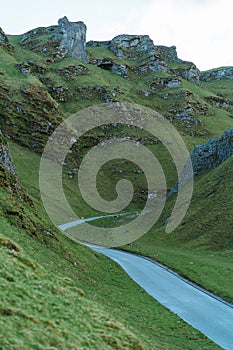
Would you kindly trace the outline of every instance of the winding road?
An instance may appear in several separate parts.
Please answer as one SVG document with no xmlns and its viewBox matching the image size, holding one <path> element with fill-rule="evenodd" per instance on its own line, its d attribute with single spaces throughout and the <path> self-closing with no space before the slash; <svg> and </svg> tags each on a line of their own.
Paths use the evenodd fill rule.
<svg viewBox="0 0 233 350">
<path fill-rule="evenodd" d="M 132 279 L 139 285 L 150 295 L 159 302 L 192 326 L 197 329 L 225 350 L 233 350 L 233 306 L 212 294 L 198 287 L 162 265 L 143 257 L 117 250 L 93 245 L 87 245 L 92 249 L 110 258 L 119 264 Z M 93 221 L 104 217 L 96 217 L 73 222 L 60 226 L 63 230 L 89 221 Z"/>
</svg>

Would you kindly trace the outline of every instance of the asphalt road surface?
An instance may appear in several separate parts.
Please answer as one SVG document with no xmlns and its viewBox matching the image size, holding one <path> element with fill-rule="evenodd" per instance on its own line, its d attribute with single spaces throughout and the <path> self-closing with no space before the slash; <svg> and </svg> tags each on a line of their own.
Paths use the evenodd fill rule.
<svg viewBox="0 0 233 350">
<path fill-rule="evenodd" d="M 204 334 L 213 341 L 224 349 L 229 350 L 233 350 L 233 305 L 226 302 L 189 282 L 165 267 L 148 259 L 139 256 L 114 249 L 89 245 L 88 246 L 92 249 L 110 258 L 119 264 L 134 281 L 144 289 L 147 293 L 182 319 Z M 97 220 L 95 218 L 88 218 L 75 223 L 68 223 L 59 227 L 64 230 L 70 227 L 78 225 L 84 222 Z"/>
<path fill-rule="evenodd" d="M 195 328 L 200 331 L 224 349 L 233 350 L 233 306 L 227 303 L 190 283 L 171 271 L 160 265 L 142 257 L 113 249 L 91 246 L 92 249 L 107 256 L 119 264 L 135 282 L 139 285 L 150 295 L 166 307 Z"/>
</svg>

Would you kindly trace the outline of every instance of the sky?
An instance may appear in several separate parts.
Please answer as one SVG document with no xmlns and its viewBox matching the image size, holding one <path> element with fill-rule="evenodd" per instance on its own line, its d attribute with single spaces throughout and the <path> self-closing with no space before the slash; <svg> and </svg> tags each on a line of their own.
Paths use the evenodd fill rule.
<svg viewBox="0 0 233 350">
<path fill-rule="evenodd" d="M 120 34 L 149 34 L 155 45 L 176 46 L 179 58 L 194 62 L 200 70 L 205 70 L 222 66 L 233 66 L 233 47 L 232 43 L 233 29 L 232 15 L 233 11 L 233 0 L 227 0 L 109 0 L 57 0 L 53 1 L 45 0 L 36 1 L 22 0 L 1 0 L 1 6 L 0 25 L 7 34 L 20 34 L 37 27 L 57 24 L 58 19 L 66 15 L 70 21 L 83 21 L 87 26 L 87 40 L 109 40 Z"/>
</svg>

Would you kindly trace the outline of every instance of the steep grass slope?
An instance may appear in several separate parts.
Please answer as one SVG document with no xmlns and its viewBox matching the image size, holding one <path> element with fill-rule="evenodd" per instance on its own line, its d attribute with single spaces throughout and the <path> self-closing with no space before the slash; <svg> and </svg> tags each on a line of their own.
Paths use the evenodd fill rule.
<svg viewBox="0 0 233 350">
<path fill-rule="evenodd" d="M 178 75 L 180 86 L 173 88 L 161 87 L 162 80 L 177 78 L 176 72 L 186 67 L 178 63 L 168 62 L 170 72 L 141 74 L 133 68 L 140 62 L 117 58 L 107 47 L 89 47 L 87 51 L 91 60 L 111 59 L 118 64 L 125 64 L 130 68 L 128 80 L 93 64 L 87 64 L 69 57 L 53 61 L 47 56 L 41 53 L 46 44 L 48 55 L 53 55 L 54 48 L 50 35 L 39 35 L 34 38 L 32 47 L 20 44 L 20 36 L 8 37 L 13 48 L 9 51 L 0 46 L 0 108 L 1 128 L 7 138 L 17 142 L 11 145 L 20 183 L 27 189 L 29 195 L 17 184 L 14 177 L 0 167 L 1 195 L 0 218 L 1 235 L 0 242 L 2 271 L 0 276 L 3 287 L 3 301 L 0 307 L 0 319 L 2 332 L 1 345 L 6 349 L 110 349 L 213 349 L 218 347 L 162 307 L 130 280 L 115 263 L 66 238 L 53 227 L 42 206 L 38 185 L 39 156 L 31 151 L 41 152 L 50 134 L 62 119 L 86 107 L 105 102 L 118 101 L 134 102 L 151 108 L 162 113 L 176 126 L 183 137 L 189 150 L 213 136 L 219 136 L 225 129 L 233 127 L 231 93 L 232 85 L 228 80 L 207 82 L 196 85 Z M 197 179 L 192 203 L 189 212 L 180 227 L 171 235 L 165 235 L 164 222 L 169 217 L 175 198 L 170 199 L 158 225 L 140 240 L 125 248 L 150 256 L 163 262 L 189 278 L 229 300 L 233 300 L 232 289 L 232 240 L 231 195 L 232 159 L 221 166 Z M 73 165 L 78 166 L 82 157 L 89 148 L 107 137 L 130 137 L 144 142 L 160 159 L 166 174 L 169 189 L 176 183 L 177 177 L 174 165 L 162 145 L 145 133 L 120 127 L 110 127 L 105 130 L 97 129 L 84 136 L 77 146 L 78 151 Z M 122 174 L 134 182 L 136 195 L 130 210 L 141 209 L 147 196 L 145 177 L 130 163 L 119 161 L 107 164 L 99 175 L 99 187 L 102 195 L 107 199 L 112 199 L 116 183 Z M 64 186 L 77 215 L 92 216 L 98 214 L 84 204 L 76 187 L 76 174 L 72 168 L 66 168 L 64 176 Z M 216 104 L 216 97 L 220 94 L 229 101 L 229 109 Z"/>
<path fill-rule="evenodd" d="M 232 182 L 233 168 L 233 159 L 232 157 L 215 169 L 211 170 L 200 176 L 195 178 L 195 186 L 193 196 L 190 207 L 181 225 L 172 234 L 166 234 L 164 223 L 169 216 L 175 201 L 175 197 L 170 199 L 159 223 L 139 241 L 134 242 L 132 246 L 126 248 L 142 254 L 149 256 L 164 263 L 190 279 L 228 300 L 233 301 L 232 285 L 233 281 L 233 239 L 232 228 L 233 224 L 232 211 L 232 200 L 233 186 Z"/>
<path fill-rule="evenodd" d="M 209 96 L 216 96 L 217 91 L 212 88 L 212 83 L 201 82 L 201 85 L 196 85 L 180 76 L 190 69 L 180 62 L 168 62 L 169 72 L 150 72 L 143 74 L 135 70 L 135 66 L 140 63 L 140 56 L 137 60 L 121 59 L 113 54 L 106 46 L 100 47 L 88 47 L 87 52 L 91 62 L 97 62 L 103 60 L 111 60 L 117 64 L 122 64 L 127 66 L 129 70 L 128 79 L 113 73 L 94 64 L 87 64 L 71 57 L 52 60 L 56 48 L 50 34 L 44 35 L 35 34 L 32 46 L 20 43 L 21 36 L 10 36 L 9 39 L 14 48 L 14 53 L 10 54 L 0 47 L 1 65 L 1 71 L 0 80 L 2 88 L 2 97 L 9 102 L 1 103 L 4 132 L 18 142 L 37 151 L 41 151 L 43 143 L 60 120 L 88 106 L 111 101 L 121 101 L 132 102 L 149 107 L 163 114 L 175 125 L 184 137 L 188 147 L 192 149 L 195 144 L 202 143 L 210 137 L 219 136 L 224 130 L 233 126 L 233 122 L 230 117 L 231 109 L 227 110 L 221 105 L 213 104 Z M 180 85 L 176 87 L 170 87 L 166 85 L 171 79 L 178 79 Z M 231 88 L 226 81 L 224 97 L 228 98 Z M 99 138 L 98 133 L 92 133 L 92 142 L 98 142 Z M 47 48 L 47 52 L 43 54 L 43 48 Z M 230 109 L 233 103 L 229 98 Z M 14 123 L 16 128 L 11 127 Z M 116 130 L 112 129 L 113 135 Z M 21 129 L 21 134 L 17 131 Z M 101 138 L 101 130 L 99 132 Z"/>
<path fill-rule="evenodd" d="M 17 149 L 21 156 L 17 161 L 30 163 L 32 167 L 24 167 L 24 171 L 18 178 L 24 177 L 25 181 L 30 178 L 29 188 L 30 198 L 21 187 L 15 186 L 15 178 L 9 174 L 1 167 L 0 177 L 1 181 L 1 223 L 0 245 L 1 253 L 1 302 L 0 306 L 1 346 L 5 349 L 99 349 L 191 349 L 202 348 L 211 349 L 218 348 L 202 335 L 180 320 L 155 301 L 133 282 L 126 275 L 115 263 L 83 246 L 71 241 L 57 231 L 51 224 L 44 214 L 42 207 L 38 200 L 37 169 L 33 166 L 37 161 L 38 156 L 32 152 L 15 146 L 14 155 Z"/>
</svg>

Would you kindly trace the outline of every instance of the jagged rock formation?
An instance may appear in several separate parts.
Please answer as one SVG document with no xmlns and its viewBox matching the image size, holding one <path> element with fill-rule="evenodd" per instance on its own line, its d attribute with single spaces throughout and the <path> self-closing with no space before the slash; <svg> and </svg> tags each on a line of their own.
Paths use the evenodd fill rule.
<svg viewBox="0 0 233 350">
<path fill-rule="evenodd" d="M 210 169 L 214 169 L 225 161 L 233 155 L 233 129 L 228 129 L 218 138 L 213 138 L 209 140 L 204 144 L 199 145 L 194 148 L 190 155 L 191 160 L 193 169 L 193 175 L 197 176 Z M 190 168 L 187 162 L 184 166 L 179 176 L 179 184 L 182 185 L 186 183 L 190 180 Z M 174 193 L 178 192 L 178 183 L 169 191 L 168 196 L 169 197 Z"/>
<path fill-rule="evenodd" d="M 112 39 L 111 43 L 109 48 L 117 57 L 129 59 L 139 59 L 141 54 L 146 55 L 153 55 L 154 53 L 154 44 L 153 42 L 148 35 L 119 35 Z"/>
<path fill-rule="evenodd" d="M 166 63 L 167 62 L 181 62 L 183 61 L 179 59 L 177 55 L 176 47 L 174 46 L 170 47 L 162 46 L 163 45 L 156 46 L 154 45 L 152 40 L 146 35 L 139 36 L 135 35 L 119 35 L 112 40 L 104 41 L 91 41 L 87 42 L 86 46 L 89 47 L 99 47 L 108 46 L 108 47 L 112 46 L 112 50 L 114 53 L 118 51 L 117 46 L 120 42 L 122 38 L 127 40 L 125 41 L 130 41 L 130 38 L 134 39 L 133 40 L 130 45 L 133 47 L 134 45 L 138 47 L 137 42 L 141 48 L 138 50 L 144 52 L 146 49 L 148 52 L 148 47 L 150 47 L 152 51 L 154 50 L 156 54 L 162 56 Z M 119 52 L 118 52 L 117 56 L 123 58 Z M 144 41 L 144 49 L 142 44 Z"/>
<path fill-rule="evenodd" d="M 202 72 L 201 71 L 200 80 L 202 81 L 209 82 L 213 80 L 229 79 L 233 79 L 233 67 L 224 67 L 220 68 L 208 71 Z"/>
<path fill-rule="evenodd" d="M 7 171 L 13 175 L 16 176 L 16 170 L 13 163 L 10 153 L 10 151 L 9 147 L 4 138 L 2 135 L 1 130 L 0 133 L 0 165 L 2 165 L 6 171 Z"/>
<path fill-rule="evenodd" d="M 58 25 L 42 28 L 38 28 L 30 31 L 24 34 L 23 35 L 20 41 L 20 44 L 25 47 L 36 52 L 37 53 L 48 57 L 47 62 L 55 62 L 60 60 L 67 56 L 70 56 L 78 59 L 84 62 L 88 62 L 88 58 L 86 52 L 86 25 L 82 22 L 69 22 L 66 16 L 58 21 Z M 41 36 L 48 36 L 48 40 L 41 40 Z"/>
<path fill-rule="evenodd" d="M 185 79 L 197 85 L 200 85 L 200 70 L 191 62 L 182 61 L 182 60 L 178 58 L 177 51 L 175 46 L 168 47 L 159 45 L 160 46 L 155 45 L 148 35 L 127 35 L 125 34 L 117 36 L 110 41 L 91 41 L 87 43 L 87 47 L 100 47 L 107 46 L 118 58 L 138 61 L 138 65 L 134 66 L 134 70 L 140 74 L 148 74 L 152 72 L 165 72 L 172 73 Z M 128 77 L 126 70 L 126 65 L 117 70 L 117 75 L 118 74 L 124 77 Z M 169 69 L 169 63 L 175 62 L 180 64 L 180 67 L 175 69 Z M 104 63 L 98 63 L 93 60 L 90 62 L 97 65 L 107 70 L 107 66 L 104 67 Z M 110 58 L 106 58 L 104 59 L 113 62 Z"/>
<path fill-rule="evenodd" d="M 86 52 L 86 46 L 90 47 L 101 47 L 106 46 L 120 59 L 133 60 L 139 62 L 131 69 L 140 74 L 148 74 L 152 72 L 165 72 L 172 73 L 185 79 L 195 84 L 199 85 L 200 72 L 196 66 L 191 62 L 185 62 L 178 58 L 176 47 L 156 46 L 148 35 L 119 35 L 109 41 L 91 41 L 86 44 L 86 25 L 82 22 L 69 22 L 66 16 L 58 20 L 58 26 L 52 26 L 45 28 L 38 28 L 28 32 L 23 35 L 20 41 L 22 45 L 47 57 L 47 63 L 51 63 L 59 61 L 68 56 L 76 58 L 84 62 L 88 63 L 89 59 Z M 106 57 L 102 59 L 91 59 L 89 62 L 99 67 L 110 71 L 125 78 L 129 77 L 129 67 L 124 63 L 115 62 L 112 58 Z M 22 62 L 19 68 L 21 72 L 25 74 L 30 73 L 36 69 L 28 62 Z M 180 67 L 172 70 L 168 67 L 171 62 L 179 63 Z M 44 36 L 53 35 L 42 43 L 40 37 Z"/>
<path fill-rule="evenodd" d="M 211 116 L 218 112 L 210 106 L 225 109 L 224 118 L 233 113 L 232 104 L 229 95 L 213 88 L 212 93 L 201 93 L 202 87 L 192 89 L 192 85 L 186 86 L 184 78 L 195 84 L 199 84 L 199 76 L 200 72 L 193 63 L 184 61 L 178 58 L 176 47 L 156 46 L 148 35 L 120 35 L 109 41 L 98 42 L 92 41 L 87 44 L 88 49 L 86 54 L 86 25 L 82 22 L 70 23 L 66 17 L 60 19 L 58 25 L 42 28 L 36 28 L 17 38 L 22 48 L 15 50 L 13 58 L 5 51 L 1 50 L 3 57 L 0 72 L 0 128 L 7 137 L 40 153 L 48 137 L 66 113 L 76 105 L 78 110 L 96 103 L 107 102 L 136 101 L 141 104 L 152 108 L 161 113 L 181 131 L 186 135 L 208 138 L 209 132 L 209 127 L 205 119 L 198 116 Z M 71 56 L 87 61 L 87 52 L 89 56 L 89 62 L 96 67 L 79 62 L 74 59 L 69 61 L 63 58 Z M 16 85 L 11 83 L 11 78 L 18 75 L 18 71 L 25 76 L 20 79 L 15 79 Z M 123 81 L 112 74 L 102 72 L 96 66 L 127 79 Z M 9 73 L 9 66 L 5 63 L 10 59 L 12 72 Z"/>
<path fill-rule="evenodd" d="M 200 76 L 201 72 L 200 71 L 196 66 L 196 65 L 191 62 L 183 62 L 184 66 L 176 69 L 174 69 L 171 71 L 184 79 L 189 81 L 194 84 L 199 85 L 200 83 Z"/>
<path fill-rule="evenodd" d="M 156 53 L 160 54 L 162 56 L 166 63 L 171 62 L 181 62 L 183 61 L 179 59 L 177 53 L 176 46 L 174 46 L 168 47 L 159 45 L 158 47 L 157 45 L 153 48 L 155 48 Z"/>
<path fill-rule="evenodd" d="M 142 63 L 138 65 L 136 69 L 137 69 L 139 73 L 144 74 L 151 72 L 151 71 L 156 72 L 164 71 L 168 71 L 168 67 L 166 63 L 162 60 L 160 54 L 156 53 L 154 44 L 148 35 L 120 35 L 114 38 L 113 38 L 109 47 L 109 48 L 117 57 L 125 59 L 136 60 L 140 60 Z"/>
<path fill-rule="evenodd" d="M 78 59 L 84 62 L 88 62 L 88 59 L 85 48 L 86 46 L 86 29 L 87 31 L 86 25 L 82 22 L 69 22 L 66 16 L 58 21 L 57 33 L 54 39 L 60 41 L 60 50 L 64 49 L 67 55 Z"/>
<path fill-rule="evenodd" d="M 2 29 L 1 27 L 0 29 L 0 47 L 1 47 L 9 53 L 12 54 L 14 50 L 12 45 L 10 44 L 8 39 L 6 35 Z"/>
<path fill-rule="evenodd" d="M 200 145 L 196 146 L 190 154 L 193 166 L 194 174 L 197 175 L 209 169 L 216 167 L 233 155 L 233 129 L 228 129 L 218 138 L 210 139 L 207 143 Z"/>
</svg>

